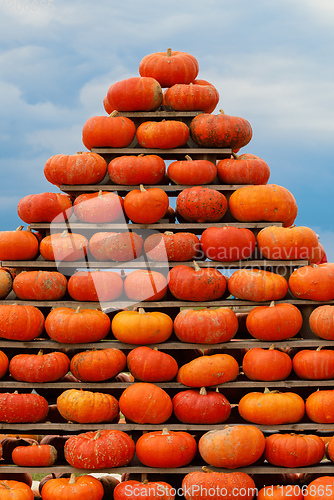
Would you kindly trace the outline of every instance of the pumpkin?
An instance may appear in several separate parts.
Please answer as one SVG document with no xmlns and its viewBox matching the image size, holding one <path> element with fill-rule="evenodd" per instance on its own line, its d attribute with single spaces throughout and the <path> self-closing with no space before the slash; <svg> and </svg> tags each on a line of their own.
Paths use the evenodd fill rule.
<svg viewBox="0 0 334 500">
<path fill-rule="evenodd" d="M 292 225 L 297 215 L 298 208 L 295 199 L 290 191 L 284 187 L 274 184 L 267 184 L 265 185 L 254 185 L 242 187 L 233 192 L 229 199 L 229 209 L 231 214 L 237 221 L 244 222 L 255 222 L 259 221 L 282 222 L 284 227 L 288 227 Z"/>
<path fill-rule="evenodd" d="M 323 306 L 316 307 L 311 313 L 309 317 L 309 325 L 313 333 L 319 337 L 328 340 L 334 340 L 334 306 L 328 305 L 321 305 Z"/>
<path fill-rule="evenodd" d="M 202 467 L 202 471 L 197 471 L 186 474 L 183 479 L 182 484 L 183 493 L 186 500 L 212 500 L 213 496 L 217 500 L 225 500 L 229 499 L 238 500 L 253 500 L 256 490 L 255 484 L 252 478 L 247 474 L 243 472 L 216 472 L 212 471 L 206 467 Z"/>
<path fill-rule="evenodd" d="M 21 472 L 23 473 L 12 473 L 10 474 L 11 480 L 13 480 L 21 482 L 26 484 L 30 487 L 31 487 L 33 482 L 32 477 L 33 476 L 29 473 L 25 473 Z M 4 473 L 0 473 L 0 482 L 4 480 L 7 480 L 8 476 L 8 474 Z"/>
<path fill-rule="evenodd" d="M 153 188 L 146 190 L 141 184 L 139 189 L 128 192 L 124 199 L 124 210 L 126 214 L 132 222 L 136 223 L 151 224 L 156 222 L 164 216 L 169 206 L 169 199 L 167 194 L 160 188 Z"/>
<path fill-rule="evenodd" d="M 303 418 L 305 411 L 305 404 L 303 399 L 296 393 L 289 392 L 269 391 L 267 388 L 263 393 L 259 392 L 251 392 L 242 397 L 239 402 L 238 409 L 240 416 L 247 421 L 262 425 L 278 425 L 298 422 Z"/>
<path fill-rule="evenodd" d="M 257 500 L 265 500 L 270 498 L 272 500 L 282 500 L 286 499 L 297 500 L 304 500 L 303 492 L 304 490 L 298 485 L 293 486 L 291 485 L 283 485 L 280 483 L 279 485 L 275 485 L 267 486 L 259 490 L 257 497 Z"/>
<path fill-rule="evenodd" d="M 0 480 L 0 494 L 1 500 L 34 500 L 34 496 L 33 492 L 30 487 L 26 484 L 20 481 L 12 480 Z"/>
<path fill-rule="evenodd" d="M 123 293 L 123 281 L 121 277 L 117 272 L 96 270 L 92 271 L 77 271 L 68 279 L 68 293 L 74 300 L 86 302 L 87 301 L 99 301 L 101 302 L 115 300 Z"/>
<path fill-rule="evenodd" d="M 295 305 L 287 303 L 279 303 L 271 302 L 270 306 L 258 306 L 252 309 L 248 314 L 246 320 L 246 326 L 249 333 L 255 338 L 259 340 L 270 341 L 275 341 L 284 340 L 295 336 L 301 329 L 303 322 L 303 318 L 301 312 Z"/>
<path fill-rule="evenodd" d="M 75 500 L 81 498 L 88 498 L 91 500 L 102 500 L 104 493 L 103 487 L 100 481 L 96 478 L 90 475 L 75 476 L 75 474 L 71 474 L 70 478 L 57 478 L 51 479 L 44 484 L 41 494 L 43 500 L 54 500 L 59 498 Z"/>
<path fill-rule="evenodd" d="M 13 286 L 13 290 L 18 298 L 22 300 L 35 300 L 37 301 L 58 300 L 64 297 L 67 289 L 67 281 L 64 275 L 56 271 L 23 271 L 14 278 Z"/>
<path fill-rule="evenodd" d="M 224 194 L 214 189 L 211 189 L 207 187 L 196 186 L 194 187 L 186 188 L 177 196 L 176 203 L 176 207 L 177 215 L 189 222 L 219 222 L 224 216 L 228 207 L 228 203 Z"/>
<path fill-rule="evenodd" d="M 69 389 L 60 394 L 57 399 L 57 407 L 62 417 L 69 421 L 81 423 L 92 423 L 111 422 L 117 418 L 119 413 L 118 401 L 112 395 L 96 392 L 72 389 Z"/>
<path fill-rule="evenodd" d="M 226 277 L 218 270 L 214 268 L 200 268 L 194 260 L 193 267 L 182 265 L 174 266 L 169 272 L 167 278 L 169 290 L 175 298 L 185 301 L 193 301 L 197 302 L 215 300 L 220 298 L 224 295 L 227 285 Z"/>
<path fill-rule="evenodd" d="M 334 266 L 326 263 L 318 265 L 312 264 L 307 266 L 303 266 L 293 271 L 289 279 L 289 287 L 292 294 L 299 299 L 306 299 L 316 301 L 322 301 L 326 302 L 334 299 Z"/>
<path fill-rule="evenodd" d="M 15 393 L 0 393 L 0 422 L 13 423 L 32 423 L 39 422 L 45 419 L 48 413 L 48 403 L 46 399 L 38 394 L 32 393 L 27 394 L 14 392 Z"/>
<path fill-rule="evenodd" d="M 205 344 L 215 344 L 227 342 L 234 337 L 238 330 L 238 320 L 233 310 L 229 308 L 221 307 L 222 308 L 212 309 L 208 308 L 196 310 L 188 309 L 184 309 L 178 313 L 174 321 L 174 330 L 176 337 L 182 342 Z"/>
<path fill-rule="evenodd" d="M 251 380 L 266 381 L 272 381 L 285 380 L 290 374 L 292 370 L 292 360 L 288 354 L 274 348 L 276 346 L 272 345 L 269 349 L 255 348 L 249 349 L 243 357 L 242 366 L 243 371 L 247 378 Z"/>
<path fill-rule="evenodd" d="M 19 446 L 14 449 L 12 454 L 12 458 L 15 465 L 19 466 L 28 467 L 45 467 L 52 466 L 56 462 L 57 458 L 57 452 L 55 448 L 51 445 L 46 444 L 42 445 L 36 444 L 37 445 L 25 446 Z"/>
<path fill-rule="evenodd" d="M 201 436 L 198 445 L 199 452 L 204 461 L 212 466 L 233 469 L 250 465 L 259 460 L 263 453 L 265 448 L 265 438 L 261 430 L 254 426 L 250 425 L 235 425 L 233 426 L 227 426 L 223 429 L 215 430 L 210 431 Z"/>
<path fill-rule="evenodd" d="M 99 147 L 122 148 L 129 146 L 136 134 L 136 128 L 134 123 L 131 119 L 121 116 L 117 116 L 119 112 L 115 110 L 109 116 L 94 116 L 88 119 L 84 124 L 82 131 L 82 139 L 83 143 L 88 150 Z"/>
<path fill-rule="evenodd" d="M 201 248 L 207 258 L 214 261 L 229 262 L 243 260 L 250 258 L 255 251 L 256 241 L 254 234 L 252 231 L 246 228 L 239 228 L 231 226 L 219 227 L 210 227 L 204 230 L 201 237 Z"/>
<path fill-rule="evenodd" d="M 334 481 L 333 476 L 321 476 L 310 482 L 305 489 L 304 494 L 304 500 L 324 500 L 329 498 L 332 496 L 334 489 Z"/>
<path fill-rule="evenodd" d="M 334 390 L 327 389 L 329 390 L 323 389 L 325 390 L 318 390 L 312 393 L 307 397 L 305 405 L 307 417 L 313 422 L 320 423 L 334 423 Z"/>
<path fill-rule="evenodd" d="M 200 246 L 200 240 L 194 233 L 181 232 L 175 233 L 167 231 L 163 233 L 154 233 L 147 237 L 144 242 L 144 249 L 147 256 L 150 260 L 161 262 L 170 261 L 183 262 L 192 260 L 197 256 Z"/>
<path fill-rule="evenodd" d="M 116 348 L 106 348 L 104 349 L 95 350 L 95 349 L 78 353 L 73 356 L 70 362 L 70 371 L 75 377 L 83 382 L 98 382 L 110 379 L 114 377 L 122 371 L 126 366 L 126 355 L 120 350 Z"/>
<path fill-rule="evenodd" d="M 166 105 L 175 110 L 180 111 L 190 111 L 197 110 L 206 112 L 211 112 L 217 105 L 219 101 L 219 93 L 211 84 L 207 85 L 192 83 L 187 84 L 176 84 L 170 87 L 166 92 L 164 97 Z"/>
<path fill-rule="evenodd" d="M 16 435 L 9 435 L 1 440 L 2 459 L 3 459 L 5 463 L 13 464 L 12 454 L 15 448 L 19 446 L 22 447 L 27 447 L 33 444 L 37 445 L 38 441 L 31 437 L 20 435 L 14 436 Z"/>
<path fill-rule="evenodd" d="M 163 120 L 161 121 L 148 121 L 141 123 L 137 129 L 136 134 L 137 141 L 143 148 L 168 150 L 176 148 L 186 144 L 189 138 L 189 127 L 183 122 L 175 120 Z"/>
<path fill-rule="evenodd" d="M 147 346 L 142 346 L 131 350 L 127 357 L 127 365 L 130 372 L 135 379 L 145 382 L 149 382 L 153 383 L 158 382 L 163 382 L 173 380 L 178 371 L 178 365 L 175 359 L 171 355 L 157 350 L 157 348 L 153 349 Z"/>
<path fill-rule="evenodd" d="M 225 114 L 221 109 L 218 115 L 206 114 L 199 114 L 190 122 L 190 131 L 192 139 L 201 147 L 216 148 L 240 148 L 248 144 L 252 137 L 252 129 L 250 123 L 244 118 Z"/>
<path fill-rule="evenodd" d="M 288 291 L 288 284 L 286 279 L 282 276 L 275 273 L 254 268 L 255 269 L 239 269 L 233 273 L 228 282 L 228 289 L 231 295 L 242 300 L 248 300 L 256 302 L 273 301 L 283 299 L 286 295 Z"/>
<path fill-rule="evenodd" d="M 40 252 L 43 258 L 48 261 L 69 262 L 80 260 L 84 260 L 87 254 L 88 242 L 87 238 L 81 234 L 69 232 L 66 230 L 61 233 L 54 233 L 44 237 L 40 243 Z"/>
<path fill-rule="evenodd" d="M 190 54 L 180 51 L 173 51 L 169 47 L 166 52 L 158 52 L 147 55 L 140 61 L 139 68 L 139 75 L 147 77 L 151 77 L 157 80 L 160 84 L 162 88 L 166 87 L 170 87 L 175 84 L 192 82 L 198 76 L 199 67 L 197 59 Z"/>
<path fill-rule="evenodd" d="M 43 332 L 45 319 L 43 313 L 37 308 L 33 306 L 27 306 L 16 304 L 6 304 L 4 305 L 0 305 L 0 337 L 10 340 L 27 341 L 33 340 Z"/>
<path fill-rule="evenodd" d="M 147 155 L 141 154 L 137 156 L 133 155 L 116 157 L 109 162 L 108 167 L 108 175 L 113 183 L 122 185 L 159 184 L 164 178 L 166 168 L 164 160 L 157 155 Z"/>
<path fill-rule="evenodd" d="M 149 467 L 170 468 L 175 468 L 184 466 L 190 463 L 194 458 L 197 450 L 197 446 L 195 438 L 187 432 L 179 431 L 171 431 L 165 428 L 161 431 L 149 432 L 139 437 L 136 443 L 136 453 L 139 460 L 145 465 Z"/>
<path fill-rule="evenodd" d="M 180 422 L 188 424 L 218 424 L 224 422 L 229 418 L 231 411 L 231 405 L 224 395 L 217 390 L 215 391 L 207 391 L 203 386 L 199 390 L 193 389 L 179 392 L 172 398 L 174 416 L 175 415 Z"/>
<path fill-rule="evenodd" d="M 97 232 L 93 234 L 89 240 L 89 251 L 94 258 L 99 261 L 109 261 L 126 262 L 137 259 L 142 254 L 143 241 L 142 237 L 136 233 L 131 231 L 121 232 L 123 233 L 107 232 Z"/>
<path fill-rule="evenodd" d="M 334 378 L 334 350 L 324 349 L 319 347 L 315 350 L 305 349 L 296 353 L 292 360 L 294 373 L 300 378 L 306 380 L 329 380 Z"/>
<path fill-rule="evenodd" d="M 107 336 L 110 330 L 110 320 L 107 314 L 101 311 L 92 309 L 81 309 L 79 306 L 77 309 L 64 307 L 57 307 L 48 314 L 45 321 L 45 329 L 50 338 L 61 343 L 79 343 L 96 342 L 101 340 Z"/>
<path fill-rule="evenodd" d="M 66 354 L 62 352 L 51 352 L 44 355 L 41 349 L 38 354 L 17 354 L 10 360 L 9 367 L 10 373 L 15 380 L 33 383 L 37 383 L 52 382 L 61 379 L 68 372 L 70 364 L 70 360 Z"/>
<path fill-rule="evenodd" d="M 160 107 L 163 99 L 162 90 L 160 84 L 153 78 L 145 76 L 133 77 L 113 83 L 109 88 L 103 102 L 106 112 L 109 114 L 115 110 L 122 111 L 153 111 Z"/>
<path fill-rule="evenodd" d="M 104 158 L 98 154 L 90 152 L 80 152 L 71 155 L 59 154 L 55 155 L 49 158 L 44 167 L 44 174 L 47 180 L 51 183 L 59 186 L 63 184 L 66 185 L 80 185 L 99 184 L 104 178 L 107 171 L 107 164 Z"/>
<path fill-rule="evenodd" d="M 167 500 L 174 500 L 175 496 L 174 489 L 171 485 L 163 481 L 152 481 L 144 480 L 144 482 L 140 482 L 136 480 L 125 480 L 120 483 L 115 488 L 113 496 L 114 500 L 126 500 L 130 497 L 132 498 L 136 497 L 139 500 L 148 500 L 152 499 Z"/>
<path fill-rule="evenodd" d="M 9 360 L 7 356 L 4 352 L 0 350 L 0 379 L 4 377 L 4 376 L 7 372 L 9 364 Z"/>
<path fill-rule="evenodd" d="M 278 466 L 294 468 L 315 465 L 321 461 L 325 452 L 325 445 L 322 439 L 318 435 L 288 434 L 272 434 L 266 438 L 265 455 L 266 460 L 271 464 Z"/>
<path fill-rule="evenodd" d="M 171 399 L 167 392 L 155 384 L 144 382 L 138 382 L 126 388 L 122 393 L 119 399 L 119 407 L 121 412 L 125 417 L 133 422 L 140 424 L 160 424 L 166 422 L 170 417 L 172 415 L 173 407 Z"/>
<path fill-rule="evenodd" d="M 232 185 L 249 184 L 256 185 L 263 184 L 267 184 L 270 176 L 270 169 L 267 163 L 256 155 L 248 154 L 236 155 L 234 152 L 231 157 L 221 160 L 217 164 L 217 172 L 219 180 L 223 183 Z"/>
<path fill-rule="evenodd" d="M 0 299 L 3 299 L 7 297 L 7 295 L 11 292 L 13 283 L 13 278 L 10 272 L 3 268 L 0 268 Z"/>
<path fill-rule="evenodd" d="M 38 241 L 34 234 L 30 230 L 30 228 L 23 230 L 23 226 L 19 226 L 15 231 L 0 231 L 0 261 L 11 260 L 33 260 L 37 255 L 39 246 Z"/>
<path fill-rule="evenodd" d="M 309 260 L 318 247 L 318 236 L 313 230 L 307 227 L 299 226 L 283 227 L 271 226 L 262 229 L 257 235 L 257 246 L 263 258 L 274 260 L 299 260 L 297 259 Z"/>
<path fill-rule="evenodd" d="M 165 313 L 158 311 L 146 312 L 142 307 L 137 311 L 119 311 L 113 318 L 111 324 L 111 330 L 116 339 L 124 343 L 137 345 L 161 343 L 167 340 L 171 335 L 173 331 L 173 320 Z"/>
<path fill-rule="evenodd" d="M 67 194 L 61 193 L 44 192 L 44 193 L 28 195 L 20 200 L 17 207 L 18 216 L 25 222 L 29 224 L 32 223 L 66 221 L 72 215 L 72 203 L 70 198 Z"/>
<path fill-rule="evenodd" d="M 80 221 L 91 223 L 101 223 L 114 222 L 124 218 L 123 207 L 124 203 L 122 197 L 113 192 L 103 191 L 101 190 L 95 193 L 85 193 L 78 196 L 75 200 L 73 205 L 75 217 Z"/>
<path fill-rule="evenodd" d="M 217 167 L 210 160 L 196 159 L 192 159 L 189 155 L 185 155 L 186 160 L 182 160 L 171 162 L 168 167 L 167 172 L 168 177 L 175 183 L 181 185 L 190 185 L 199 186 L 205 184 L 209 184 L 213 182 L 217 176 Z"/>
<path fill-rule="evenodd" d="M 162 273 L 154 271 L 136 270 L 128 274 L 124 282 L 124 290 L 127 297 L 131 300 L 136 302 L 145 301 L 159 301 L 164 297 L 167 291 L 167 281 L 165 277 Z"/>
<path fill-rule="evenodd" d="M 197 358 L 187 363 L 180 367 L 177 376 L 177 382 L 190 387 L 203 387 L 215 386 L 223 383 L 232 381 L 236 379 L 239 373 L 239 365 L 235 358 L 228 354 L 215 354 L 210 356 L 205 355 Z"/>
</svg>

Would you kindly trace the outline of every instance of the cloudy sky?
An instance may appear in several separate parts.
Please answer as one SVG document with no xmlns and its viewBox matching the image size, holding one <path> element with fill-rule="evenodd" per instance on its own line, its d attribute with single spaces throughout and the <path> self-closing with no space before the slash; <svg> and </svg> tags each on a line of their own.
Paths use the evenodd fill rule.
<svg viewBox="0 0 334 500">
<path fill-rule="evenodd" d="M 253 125 L 253 139 L 242 151 L 262 157 L 271 167 L 270 182 L 285 186 L 294 194 L 299 208 L 296 224 L 312 227 L 319 235 L 330 261 L 334 261 L 333 191 L 334 181 L 333 143 L 334 139 L 334 1 L 330 0 L 172 0 L 163 3 L 150 0 L 101 0 L 97 2 L 81 0 L 2 0 L 0 4 L 0 140 L 1 182 L 0 213 L 0 230 L 14 230 L 21 222 L 17 215 L 17 204 L 24 195 L 58 190 L 46 181 L 43 174 L 44 164 L 50 156 L 61 153 L 72 154 L 83 149 L 81 134 L 83 125 L 90 116 L 105 114 L 102 101 L 111 83 L 138 75 L 139 62 L 145 55 L 170 48 L 191 53 L 198 59 L 200 69 L 199 78 L 208 80 L 218 88 L 221 98 L 217 110 L 223 108 L 227 114 L 245 117 Z"/>
</svg>

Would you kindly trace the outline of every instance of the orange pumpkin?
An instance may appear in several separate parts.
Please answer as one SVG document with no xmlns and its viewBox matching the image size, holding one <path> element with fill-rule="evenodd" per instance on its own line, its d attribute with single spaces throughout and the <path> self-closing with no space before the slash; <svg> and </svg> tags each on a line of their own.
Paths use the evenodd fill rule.
<svg viewBox="0 0 334 500">
<path fill-rule="evenodd" d="M 192 83 L 187 84 L 176 84 L 170 87 L 166 92 L 164 96 L 165 104 L 171 108 L 178 111 L 190 111 L 197 110 L 207 112 L 209 112 L 216 107 L 219 101 L 219 93 L 211 84 L 207 85 Z"/>
<path fill-rule="evenodd" d="M 34 500 L 34 494 L 31 488 L 26 484 L 20 481 L 14 480 L 0 480 L 0 494 L 1 500 L 30 500 Z"/>
<path fill-rule="evenodd" d="M 70 233 L 65 230 L 61 233 L 54 233 L 43 238 L 40 244 L 40 252 L 43 258 L 49 261 L 70 262 L 80 260 L 85 260 L 85 256 L 87 255 L 88 241 L 86 237 L 77 233 Z"/>
<path fill-rule="evenodd" d="M 68 285 L 68 293 L 74 300 L 81 301 L 99 301 L 101 302 L 115 300 L 123 293 L 123 281 L 121 277 L 118 273 L 111 271 L 102 271 L 97 269 L 93 271 L 77 271 L 69 278 Z"/>
<path fill-rule="evenodd" d="M 32 340 L 41 335 L 43 331 L 45 319 L 43 314 L 36 306 L 26 306 L 18 304 L 5 304 L 0 306 L 0 337 L 11 340 L 26 341 Z"/>
<path fill-rule="evenodd" d="M 114 348 L 107 348 L 96 350 L 95 349 L 78 353 L 73 356 L 70 362 L 70 371 L 76 378 L 84 382 L 97 382 L 111 379 L 121 372 L 126 366 L 126 355 L 121 350 Z"/>
<path fill-rule="evenodd" d="M 7 295 L 11 292 L 13 283 L 13 278 L 10 272 L 3 268 L 0 268 L 0 299 L 3 299 L 7 297 Z"/>
<path fill-rule="evenodd" d="M 140 124 L 136 131 L 136 135 L 138 142 L 143 148 L 154 149 L 171 149 L 179 147 L 186 144 L 189 138 L 189 128 L 185 123 L 175 120 L 169 120 L 167 121 L 163 120 L 161 121 L 147 121 Z"/>
<path fill-rule="evenodd" d="M 224 422 L 229 418 L 231 411 L 231 405 L 224 395 L 219 392 L 218 389 L 214 391 L 207 391 L 204 386 L 198 390 L 194 389 L 178 392 L 172 399 L 174 415 L 180 422 L 190 424 L 216 424 Z"/>
<path fill-rule="evenodd" d="M 234 152 L 231 157 L 218 161 L 217 166 L 218 176 L 219 180 L 226 184 L 236 185 L 245 184 L 253 184 L 257 185 L 262 184 L 267 184 L 270 176 L 270 169 L 267 163 L 256 155 L 248 154 L 236 155 Z"/>
<path fill-rule="evenodd" d="M 175 359 L 171 355 L 146 346 L 142 346 L 131 350 L 127 357 L 127 365 L 130 372 L 135 379 L 145 382 L 150 382 L 152 383 L 169 381 L 174 379 L 178 371 L 178 365 Z"/>
<path fill-rule="evenodd" d="M 322 476 L 315 479 L 308 484 L 304 492 L 304 500 L 324 500 L 328 497 L 327 492 L 331 496 L 334 490 L 334 481 L 333 476 Z"/>
<path fill-rule="evenodd" d="M 9 360 L 6 354 L 2 351 L 0 351 L 0 379 L 4 377 L 4 376 L 7 372 L 9 364 Z"/>
<path fill-rule="evenodd" d="M 334 306 L 328 305 L 323 305 L 314 309 L 311 313 L 309 317 L 309 325 L 313 333 L 319 337 L 328 340 L 334 340 Z"/>
<path fill-rule="evenodd" d="M 88 150 L 95 148 L 102 147 L 121 148 L 129 146 L 135 136 L 136 130 L 134 122 L 130 119 L 126 117 L 118 116 L 118 111 L 114 111 L 108 116 L 94 116 L 88 119 L 83 126 L 82 135 L 82 139 L 83 143 Z"/>
<path fill-rule="evenodd" d="M 78 196 L 73 203 L 74 213 L 78 220 L 90 223 L 101 223 L 114 222 L 124 218 L 123 206 L 124 204 L 122 197 L 113 192 L 103 191 L 101 190 L 95 193 L 85 193 Z"/>
<path fill-rule="evenodd" d="M 175 233 L 167 231 L 163 233 L 154 233 L 147 237 L 144 242 L 144 250 L 149 259 L 160 262 L 171 261 L 183 262 L 193 260 L 199 252 L 200 244 L 200 240 L 195 234 L 182 232 Z"/>
<path fill-rule="evenodd" d="M 285 380 L 290 374 L 292 370 L 292 362 L 290 356 L 286 353 L 275 349 L 273 344 L 269 349 L 253 348 L 247 351 L 243 358 L 242 365 L 245 376 L 251 380 L 268 381 Z"/>
<path fill-rule="evenodd" d="M 124 282 L 124 290 L 127 297 L 131 300 L 136 302 L 145 301 L 157 301 L 162 299 L 165 295 L 167 291 L 167 280 L 163 274 L 155 271 L 135 270 L 128 274 Z"/>
<path fill-rule="evenodd" d="M 140 500 L 153 500 L 157 499 L 162 500 L 174 500 L 175 496 L 175 489 L 169 484 L 163 481 L 149 481 L 145 480 L 142 482 L 135 480 L 129 480 L 123 481 L 116 486 L 113 495 L 114 500 L 128 500 L 129 495 L 130 497 L 136 496 Z"/>
<path fill-rule="evenodd" d="M 239 373 L 239 366 L 234 357 L 228 354 L 216 354 L 209 356 L 201 356 L 180 367 L 177 376 L 177 382 L 178 382 L 189 387 L 204 387 L 215 386 L 223 383 L 232 381 L 236 379 Z"/>
<path fill-rule="evenodd" d="M 317 301 L 322 301 L 326 302 L 334 299 L 334 266 L 326 263 L 318 265 L 312 264 L 308 266 L 303 266 L 293 271 L 289 279 L 289 287 L 292 294 L 299 299 L 305 299 Z"/>
<path fill-rule="evenodd" d="M 167 278 L 169 290 L 175 298 L 185 301 L 195 301 L 193 302 L 216 300 L 220 298 L 224 295 L 227 285 L 226 277 L 215 268 L 200 268 L 194 260 L 193 267 L 182 265 L 174 266 L 169 272 Z"/>
<path fill-rule="evenodd" d="M 103 157 L 95 153 L 87 152 L 81 152 L 71 155 L 60 154 L 50 157 L 47 161 L 44 167 L 44 174 L 47 180 L 51 183 L 59 186 L 63 184 L 66 185 L 78 185 L 99 184 L 104 178 L 107 171 L 107 163 Z"/>
<path fill-rule="evenodd" d="M 81 423 L 92 423 L 111 422 L 118 417 L 119 411 L 118 403 L 115 397 L 109 394 L 96 392 L 72 389 L 68 389 L 58 396 L 57 401 L 57 408 L 62 417 L 69 421 Z"/>
<path fill-rule="evenodd" d="M 55 271 L 23 271 L 14 278 L 13 286 L 13 290 L 19 299 L 24 300 L 35 300 L 39 301 L 56 300 L 63 298 L 67 290 L 67 280 L 65 276 L 59 272 Z"/>
<path fill-rule="evenodd" d="M 108 163 L 108 173 L 112 182 L 116 184 L 122 185 L 159 184 L 164 178 L 166 168 L 164 160 L 160 157 L 156 155 L 147 155 L 141 154 L 137 156 L 132 155 L 116 157 Z"/>
<path fill-rule="evenodd" d="M 171 416 L 173 409 L 171 398 L 166 391 L 152 383 L 138 382 L 138 383 L 131 385 L 124 390 L 120 396 L 119 403 L 120 410 L 126 418 L 136 423 L 141 424 L 149 423 L 152 424 L 160 424 L 167 421 Z"/>
<path fill-rule="evenodd" d="M 70 478 L 63 478 L 65 477 L 51 479 L 43 485 L 42 496 L 43 500 L 49 500 L 59 498 L 75 499 L 78 498 L 88 498 L 91 500 L 102 500 L 104 493 L 103 487 L 100 481 L 96 478 L 90 475 L 75 476 L 75 474 L 71 474 Z"/>
<path fill-rule="evenodd" d="M 151 224 L 156 222 L 164 216 L 169 206 L 169 199 L 167 194 L 160 188 L 152 188 L 147 190 L 141 185 L 139 190 L 133 190 L 127 193 L 124 199 L 124 210 L 127 216 L 135 223 Z"/>
<path fill-rule="evenodd" d="M 0 231 L 0 261 L 11 260 L 33 260 L 37 256 L 39 244 L 35 235 L 31 232 L 30 228 L 23 230 L 23 226 L 19 226 L 15 231 Z"/>
<path fill-rule="evenodd" d="M 146 312 L 142 307 L 137 311 L 119 311 L 113 318 L 111 324 L 112 334 L 120 341 L 129 344 L 141 345 L 159 343 L 166 341 L 171 335 L 173 331 L 173 320 L 166 314 L 159 311 Z"/>
<path fill-rule="evenodd" d="M 215 492 L 215 498 L 219 500 L 231 499 L 236 500 L 253 500 L 256 489 L 253 479 L 247 474 L 243 472 L 215 472 L 206 467 L 202 467 L 202 470 L 189 473 L 184 478 L 182 482 L 182 487 L 186 500 L 212 500 L 212 493 Z M 222 492 L 222 495 L 218 495 L 216 492 Z"/>
<path fill-rule="evenodd" d="M 334 378 L 334 350 L 318 348 L 315 350 L 305 349 L 296 353 L 292 360 L 294 373 L 300 378 L 306 380 L 329 380 Z"/>
<path fill-rule="evenodd" d="M 303 493 L 303 489 L 298 485 L 284 485 L 281 484 L 277 485 L 266 486 L 258 491 L 257 500 L 283 500 L 287 499 L 294 500 L 303 500 L 304 498 Z"/>
<path fill-rule="evenodd" d="M 128 230 L 128 232 L 117 233 L 113 232 L 95 232 L 91 237 L 89 241 L 89 251 L 94 258 L 99 261 L 110 261 L 125 262 L 137 259 L 142 254 L 143 241 L 142 237 L 136 233 Z"/>
<path fill-rule="evenodd" d="M 194 186 L 183 190 L 177 197 L 176 206 L 177 215 L 189 222 L 219 222 L 224 216 L 228 207 L 228 203 L 224 194 L 214 189 L 200 186 Z"/>
<path fill-rule="evenodd" d="M 160 107 L 163 99 L 162 90 L 160 84 L 153 78 L 145 76 L 147 77 L 133 77 L 113 83 L 109 88 L 103 102 L 106 112 L 109 114 L 115 110 L 122 111 L 153 111 Z"/>
<path fill-rule="evenodd" d="M 57 458 L 57 451 L 55 447 L 51 445 L 47 444 L 40 445 L 38 444 L 33 445 L 29 446 L 19 446 L 14 449 L 12 453 L 12 458 L 15 465 L 22 467 L 47 467 L 51 466 L 56 462 Z"/>
<path fill-rule="evenodd" d="M 301 259 L 306 260 L 310 260 L 318 248 L 318 236 L 313 230 L 307 227 L 299 226 L 284 227 L 271 226 L 262 229 L 257 235 L 257 245 L 263 257 L 267 259 L 276 260 L 296 260 Z"/>
<path fill-rule="evenodd" d="M 316 435 L 290 434 L 272 434 L 266 438 L 265 455 L 266 460 L 271 464 L 278 466 L 288 467 L 292 468 L 299 467 L 303 467 L 318 464 L 322 459 L 325 452 L 325 445 L 322 439 Z"/>
<path fill-rule="evenodd" d="M 295 336 L 301 329 L 303 322 L 302 314 L 297 307 L 292 304 L 286 303 L 280 303 L 276 304 L 273 302 L 268 306 L 259 306 L 252 309 L 248 314 L 246 320 L 246 326 L 249 333 L 255 338 L 259 340 L 270 341 L 275 341 L 284 340 Z"/>
<path fill-rule="evenodd" d="M 318 423 L 334 423 L 334 390 L 327 389 L 329 390 L 323 389 L 325 390 L 318 390 L 310 394 L 306 400 L 305 406 L 307 415 L 311 421 Z"/>
<path fill-rule="evenodd" d="M 286 295 L 288 291 L 288 284 L 285 278 L 282 276 L 272 272 L 256 269 L 239 269 L 233 273 L 228 282 L 228 288 L 230 293 L 235 297 L 244 300 L 248 300 L 256 302 L 273 301 L 283 299 Z"/>
<path fill-rule="evenodd" d="M 15 355 L 10 361 L 9 368 L 10 373 L 15 380 L 33 383 L 37 383 L 52 382 L 61 379 L 69 371 L 70 361 L 67 355 L 62 352 L 51 352 L 44 355 L 41 349 L 37 354 L 33 354 L 23 353 Z"/>
<path fill-rule="evenodd" d="M 167 170 L 167 174 L 170 179 L 177 184 L 182 185 L 191 185 L 198 186 L 212 183 L 215 179 L 217 175 L 217 167 L 211 161 L 198 159 L 194 160 L 188 155 L 185 155 L 186 160 L 181 160 L 170 163 Z"/>
<path fill-rule="evenodd" d="M 31 223 L 65 221 L 72 215 L 72 203 L 70 198 L 67 194 L 59 193 L 46 192 L 44 193 L 28 195 L 21 199 L 18 204 L 17 211 L 20 218 L 25 222 L 29 224 Z"/>
<path fill-rule="evenodd" d="M 253 255 L 256 245 L 256 241 L 254 233 L 250 229 L 244 228 L 239 228 L 231 226 L 227 226 L 223 227 L 209 227 L 203 231 L 201 238 L 201 248 L 207 258 L 214 261 L 226 262 L 230 262 L 248 259 Z"/>
</svg>

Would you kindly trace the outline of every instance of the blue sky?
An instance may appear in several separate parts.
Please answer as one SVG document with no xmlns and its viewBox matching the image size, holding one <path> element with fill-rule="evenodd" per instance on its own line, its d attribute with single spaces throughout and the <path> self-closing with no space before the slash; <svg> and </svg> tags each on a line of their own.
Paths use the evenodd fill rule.
<svg viewBox="0 0 334 500">
<path fill-rule="evenodd" d="M 296 224 L 312 227 L 319 235 L 330 261 L 334 262 L 333 190 L 334 180 L 333 150 L 334 130 L 334 4 L 332 0 L 176 0 L 165 3 L 148 0 L 102 0 L 95 2 L 84 0 L 2 0 L 0 7 L 0 167 L 1 173 L 0 230 L 15 229 L 21 222 L 17 215 L 17 204 L 24 195 L 58 190 L 45 180 L 43 170 L 46 160 L 55 153 L 71 154 L 83 149 L 81 134 L 83 125 L 90 116 L 105 114 L 102 101 L 111 83 L 138 75 L 139 62 L 145 55 L 170 48 L 191 53 L 199 61 L 199 77 L 216 85 L 221 97 L 217 110 L 223 108 L 227 114 L 245 117 L 253 127 L 253 139 L 242 151 L 262 157 L 272 169 L 269 182 L 285 186 L 294 194 L 299 208 Z"/>
</svg>

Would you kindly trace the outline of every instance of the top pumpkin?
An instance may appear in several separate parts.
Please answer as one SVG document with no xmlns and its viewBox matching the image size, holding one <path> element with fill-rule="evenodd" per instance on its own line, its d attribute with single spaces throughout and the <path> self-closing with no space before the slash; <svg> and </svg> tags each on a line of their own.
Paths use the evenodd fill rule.
<svg viewBox="0 0 334 500">
<path fill-rule="evenodd" d="M 103 101 L 104 107 L 108 114 L 112 113 L 114 110 L 123 111 L 152 111 L 157 109 L 162 104 L 163 98 L 162 90 L 160 85 L 155 79 L 148 77 L 133 77 L 115 83 L 110 86 Z"/>
<path fill-rule="evenodd" d="M 166 52 L 159 52 L 147 55 L 141 61 L 139 65 L 139 72 L 142 77 L 151 77 L 158 81 L 163 88 L 170 87 L 176 84 L 189 84 L 195 80 L 199 71 L 199 67 L 197 59 L 193 56 L 185 52 L 177 51 L 173 51 L 169 48 Z"/>
</svg>

